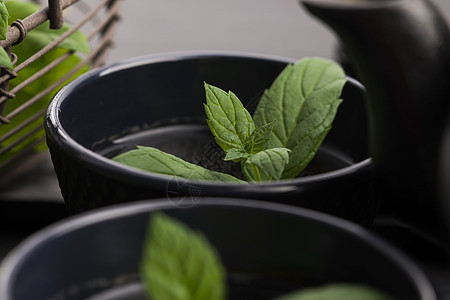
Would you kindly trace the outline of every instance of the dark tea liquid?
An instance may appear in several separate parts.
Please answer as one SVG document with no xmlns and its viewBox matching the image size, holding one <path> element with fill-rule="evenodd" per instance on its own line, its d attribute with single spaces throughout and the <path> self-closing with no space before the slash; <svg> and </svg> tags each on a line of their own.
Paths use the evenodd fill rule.
<svg viewBox="0 0 450 300">
<path fill-rule="evenodd" d="M 230 279 L 229 280 L 227 288 L 227 295 L 226 299 L 233 300 L 266 300 L 273 299 L 285 294 L 299 289 L 298 285 L 293 285 L 292 283 L 263 280 L 255 278 L 247 278 L 243 281 L 240 275 L 238 278 Z M 139 281 L 127 284 L 118 286 L 99 293 L 88 298 L 85 300 L 150 300 L 147 296 L 143 286 Z"/>
<path fill-rule="evenodd" d="M 226 162 L 223 161 L 224 154 L 214 140 L 213 136 L 206 125 L 200 124 L 175 124 L 134 132 L 95 145 L 93 150 L 102 155 L 111 158 L 117 155 L 136 148 L 136 145 L 156 147 L 155 148 L 172 154 L 190 162 L 194 163 L 215 171 L 229 173 L 237 177 L 242 178 L 242 174 L 240 174 L 240 166 L 238 163 Z M 343 168 L 354 163 L 353 159 L 347 155 L 324 143 L 317 152 L 316 156 L 307 167 L 299 176 L 312 175 L 322 173 Z"/>
</svg>

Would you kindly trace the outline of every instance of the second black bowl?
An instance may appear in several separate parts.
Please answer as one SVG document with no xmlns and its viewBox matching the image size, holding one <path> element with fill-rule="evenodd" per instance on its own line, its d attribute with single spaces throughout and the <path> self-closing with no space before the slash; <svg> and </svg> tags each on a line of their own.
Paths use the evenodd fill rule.
<svg viewBox="0 0 450 300">
<path fill-rule="evenodd" d="M 29 238 L 13 251 L 3 263 L 4 268 L 0 277 L 0 300 L 38 300 L 45 299 L 76 300 L 94 299 L 139 300 L 146 299 L 139 277 L 139 266 L 150 213 L 162 212 L 181 221 L 193 229 L 202 232 L 220 254 L 228 275 L 228 299 L 273 299 L 291 291 L 334 283 L 352 283 L 368 285 L 386 292 L 400 300 L 436 300 L 435 290 L 422 271 L 404 255 L 360 226 L 328 215 L 300 208 L 245 199 L 222 199 L 202 198 L 198 205 L 185 209 L 176 208 L 167 199 L 131 203 L 100 209 L 54 224 Z M 188 260 L 186 251 L 186 259 L 175 262 L 182 264 Z"/>
</svg>

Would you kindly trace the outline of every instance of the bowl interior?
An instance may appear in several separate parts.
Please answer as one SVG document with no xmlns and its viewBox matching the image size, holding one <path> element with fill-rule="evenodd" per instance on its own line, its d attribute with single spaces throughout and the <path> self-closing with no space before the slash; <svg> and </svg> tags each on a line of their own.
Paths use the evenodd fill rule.
<svg viewBox="0 0 450 300">
<path fill-rule="evenodd" d="M 226 199 L 203 199 L 198 205 L 187 209 L 176 208 L 170 201 L 138 202 L 87 214 L 54 226 L 34 236 L 12 254 L 5 264 L 5 275 L 0 292 L 9 294 L 2 299 L 8 300 L 43 299 L 82 299 L 114 288 L 138 284 L 138 269 L 143 241 L 150 212 L 162 211 L 182 221 L 192 228 L 201 231 L 218 250 L 226 266 L 230 287 L 230 299 L 270 299 L 292 290 L 330 282 L 352 282 L 369 284 L 391 293 L 399 299 L 435 299 L 430 284 L 415 266 L 398 252 L 356 225 L 317 212 L 275 204 L 247 200 L 243 201 Z"/>
</svg>

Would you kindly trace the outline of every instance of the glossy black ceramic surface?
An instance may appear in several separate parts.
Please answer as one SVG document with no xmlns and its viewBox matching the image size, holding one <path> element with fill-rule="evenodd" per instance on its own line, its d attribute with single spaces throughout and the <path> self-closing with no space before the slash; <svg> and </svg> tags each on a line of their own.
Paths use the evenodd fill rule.
<svg viewBox="0 0 450 300">
<path fill-rule="evenodd" d="M 4 262 L 0 286 L 0 299 L 5 300 L 68 299 L 75 300 L 86 299 L 90 296 L 113 289 L 122 289 L 134 295 L 133 283 L 140 282 L 137 275 L 143 241 L 150 212 L 162 211 L 182 221 L 192 228 L 201 231 L 218 250 L 226 267 L 230 284 L 229 299 L 271 299 L 289 291 L 310 286 L 336 282 L 351 282 L 371 285 L 387 291 L 398 299 L 423 300 L 436 300 L 435 293 L 428 280 L 417 266 L 401 253 L 361 227 L 337 218 L 310 210 L 260 201 L 235 199 L 203 198 L 193 207 L 180 209 L 167 199 L 130 203 L 86 213 L 53 225 L 33 235 L 10 254 Z M 143 299 L 138 287 L 136 296 L 124 299 Z"/>
<path fill-rule="evenodd" d="M 292 60 L 249 54 L 223 53 L 187 53 L 183 54 L 168 54 L 139 58 L 93 71 L 75 80 L 60 91 L 50 104 L 45 123 L 49 148 L 65 201 L 72 213 L 110 204 L 141 199 L 186 195 L 219 196 L 260 199 L 312 208 L 366 224 L 370 223 L 377 209 L 377 203 L 371 198 L 370 181 L 370 160 L 367 153 L 367 127 L 363 87 L 350 78 L 343 91 L 343 100 L 331 131 L 323 144 L 329 149 L 336 149 L 350 162 L 346 166 L 326 172 L 291 180 L 264 184 L 226 184 L 188 180 L 179 180 L 130 168 L 114 162 L 98 153 L 100 145 L 137 128 L 150 129 L 169 124 L 178 125 L 197 123 L 205 124 L 204 101 L 204 81 L 226 90 L 232 90 L 247 107 L 268 87 L 279 73 Z M 197 147 L 196 142 L 186 147 Z"/>
<path fill-rule="evenodd" d="M 447 217 L 450 215 L 450 111 L 445 132 L 440 149 L 439 162 L 439 178 L 438 185 L 439 183 L 440 211 L 440 218 L 444 220 L 443 225 L 446 236 L 450 237 L 450 218 Z"/>
<path fill-rule="evenodd" d="M 346 1 L 334 0 L 313 1 L 305 0 L 301 1 L 310 12 L 328 25 L 338 36 L 344 50 L 357 77 L 367 89 L 370 151 L 377 177 L 376 192 L 384 199 L 387 206 L 399 219 L 441 240 L 450 245 L 450 235 L 445 233 L 443 228 L 449 217 L 448 212 L 443 218 L 442 209 L 450 199 L 439 198 L 440 147 L 445 131 L 450 105 L 448 98 L 450 91 L 450 32 L 446 19 L 431 0 L 379 0 Z"/>
</svg>

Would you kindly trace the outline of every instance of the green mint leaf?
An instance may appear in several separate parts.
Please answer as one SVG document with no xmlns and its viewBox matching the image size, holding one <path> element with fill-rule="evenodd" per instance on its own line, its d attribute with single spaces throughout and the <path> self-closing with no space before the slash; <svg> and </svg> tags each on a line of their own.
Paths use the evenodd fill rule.
<svg viewBox="0 0 450 300">
<path fill-rule="evenodd" d="M 306 289 L 296 292 L 274 299 L 275 300 L 364 300 L 394 300 L 393 297 L 375 288 L 363 285 L 351 284 L 333 284 L 322 287 L 312 288 Z"/>
<path fill-rule="evenodd" d="M 0 47 L 0 65 L 7 68 L 12 69 L 13 69 L 13 66 L 11 60 L 9 56 L 3 47 Z"/>
<path fill-rule="evenodd" d="M 254 115 L 255 126 L 261 126 L 272 121 L 277 120 L 267 145 L 268 148 L 285 147 L 292 150 L 289 162 L 282 175 L 282 179 L 295 178 L 313 158 L 330 129 L 339 105 L 343 101 L 339 98 L 346 80 L 345 74 L 341 67 L 335 62 L 320 58 L 305 58 L 293 65 L 288 65 L 267 91 L 263 95 Z"/>
<path fill-rule="evenodd" d="M 245 142 L 245 150 L 247 153 L 254 154 L 258 152 L 262 151 L 266 149 L 266 145 L 270 138 L 270 135 L 273 129 L 275 122 L 276 121 L 272 121 L 272 122 L 263 125 L 256 128 L 253 132 L 247 139 Z"/>
<path fill-rule="evenodd" d="M 0 0 L 0 40 L 5 40 L 7 36 L 8 28 L 9 13 L 7 8 L 3 0 Z"/>
<path fill-rule="evenodd" d="M 243 173 L 247 180 L 255 182 L 264 181 L 279 180 L 282 174 L 285 167 L 289 161 L 289 154 L 290 150 L 286 148 L 274 148 L 261 151 L 249 157 L 242 165 Z"/>
<path fill-rule="evenodd" d="M 284 147 L 289 137 L 291 128 L 295 127 L 299 115 L 306 99 L 302 94 L 300 82 L 300 75 L 294 67 L 294 65 L 287 65 L 285 69 L 279 74 L 272 84 L 270 88 L 265 91 L 258 105 L 253 117 L 256 126 L 262 126 L 275 120 L 278 121 L 271 134 L 271 139 L 268 146 L 269 148 L 280 147 Z"/>
<path fill-rule="evenodd" d="M 35 48 L 41 49 L 60 36 L 71 27 L 64 23 L 62 28 L 57 30 L 49 28 L 49 21 L 47 21 L 27 33 L 27 37 L 23 43 L 32 44 L 34 49 Z M 8 0 L 6 3 L 7 10 L 9 11 L 9 23 L 11 23 L 17 19 L 22 19 L 39 10 L 42 6 L 31 2 L 12 0 Z M 83 53 L 89 53 L 89 44 L 85 35 L 81 31 L 76 31 L 59 44 L 58 47 L 70 50 L 79 51 Z M 33 54 L 29 52 L 25 54 Z M 29 55 L 24 58 L 28 58 Z M 18 55 L 20 54 L 14 52 Z"/>
<path fill-rule="evenodd" d="M 247 139 L 255 129 L 252 117 L 249 113 L 243 106 L 239 99 L 231 92 L 226 92 L 221 89 L 205 83 L 206 103 L 204 106 L 207 117 L 207 123 L 216 140 L 217 144 L 226 152 L 231 149 L 236 148 L 245 149 L 245 143 Z"/>
<path fill-rule="evenodd" d="M 232 148 L 226 152 L 226 155 L 224 159 L 226 161 L 230 161 L 238 162 L 247 159 L 251 154 L 241 148 Z"/>
<path fill-rule="evenodd" d="M 113 160 L 129 166 L 150 172 L 196 180 L 216 181 L 225 182 L 245 182 L 228 174 L 212 171 L 197 165 L 188 162 L 171 154 L 164 152 L 152 147 L 137 146 L 137 149 L 121 154 L 113 158 Z"/>
<path fill-rule="evenodd" d="M 156 300 L 225 300 L 226 288 L 225 269 L 218 254 L 214 248 L 201 233 L 192 230 L 182 223 L 161 213 L 151 214 L 149 228 L 143 250 L 143 255 L 140 270 L 142 281 L 151 299 Z"/>
</svg>

